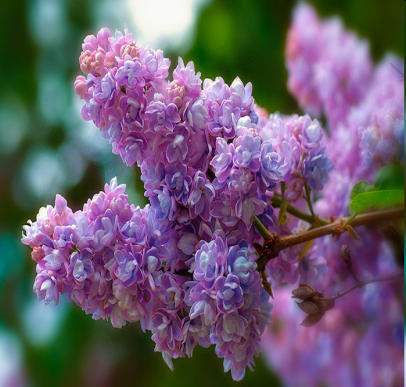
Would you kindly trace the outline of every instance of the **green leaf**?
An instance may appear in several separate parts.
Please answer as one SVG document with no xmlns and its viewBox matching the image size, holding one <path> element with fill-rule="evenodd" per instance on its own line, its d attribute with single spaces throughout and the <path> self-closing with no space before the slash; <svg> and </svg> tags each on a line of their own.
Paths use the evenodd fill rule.
<svg viewBox="0 0 406 387">
<path fill-rule="evenodd" d="M 362 180 L 356 184 L 353 188 L 350 195 L 350 199 L 351 201 L 357 196 L 363 193 L 370 192 L 375 190 L 375 187 L 371 185 L 370 185 L 364 180 Z"/>
<path fill-rule="evenodd" d="M 389 164 L 384 166 L 377 171 L 374 178 L 374 186 L 379 190 L 400 190 L 404 189 L 404 168 L 401 166 L 393 164 Z"/>
<path fill-rule="evenodd" d="M 364 211 L 372 207 L 387 207 L 396 205 L 404 202 L 404 190 L 384 190 L 382 191 L 374 191 L 361 193 L 354 197 L 351 202 L 350 207 L 350 211 L 355 211 L 359 213 Z"/>
</svg>

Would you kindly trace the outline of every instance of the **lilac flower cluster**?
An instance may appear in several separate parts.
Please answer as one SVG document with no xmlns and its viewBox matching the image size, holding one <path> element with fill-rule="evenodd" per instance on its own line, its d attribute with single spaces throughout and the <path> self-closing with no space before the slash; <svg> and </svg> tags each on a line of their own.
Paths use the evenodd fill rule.
<svg viewBox="0 0 406 387">
<path fill-rule="evenodd" d="M 317 116 L 323 113 L 329 118 L 329 129 L 335 128 L 347 115 L 351 106 L 358 103 L 367 91 L 372 74 L 372 62 L 369 55 L 369 47 L 367 42 L 358 40 L 356 35 L 344 30 L 342 23 L 337 17 L 326 21 L 320 21 L 314 9 L 306 3 L 302 3 L 294 10 L 293 22 L 288 34 L 285 52 L 287 69 L 289 73 L 288 88 L 297 99 L 301 107 L 308 112 Z"/>
<path fill-rule="evenodd" d="M 235 380 L 241 380 L 261 349 L 261 336 L 271 321 L 271 306 L 255 261 L 258 257 L 253 246 L 264 240 L 252 224 L 255 215 L 267 229 L 282 236 L 306 231 L 309 225 L 288 215 L 287 222 L 276 225 L 277 210 L 271 206 L 272 201 L 288 202 L 304 210 L 317 191 L 316 214 L 326 217 L 347 215 L 350 188 L 361 178 L 370 179 L 377 167 L 399 156 L 404 139 L 404 90 L 389 63 L 401 68 L 402 64 L 389 58 L 374 71 L 366 44 L 344 30 L 340 20 L 320 21 L 311 6 L 302 4 L 296 9 L 286 48 L 286 62 L 289 73 L 288 87 L 305 110 L 318 116 L 325 115 L 331 135 L 327 137 L 318 121 L 308 116 L 269 114 L 254 104 L 251 83 L 244 84 L 238 77 L 228 86 L 222 78 L 201 80 L 191 61 L 185 65 L 181 57 L 169 80 L 169 61 L 161 51 L 139 46 L 128 32 L 111 34 L 107 28 L 85 38 L 79 63 L 84 76 L 77 76 L 74 90 L 84 102 L 81 115 L 95 124 L 128 166 L 138 165 L 150 205 L 142 209 L 129 203 L 124 187 L 114 180 L 84 205 L 83 211 L 72 212 L 65 199 L 57 195 L 55 205 L 40 209 L 37 220 L 24 227 L 22 242 L 30 246 L 38 269 L 33 289 L 41 301 L 57 303 L 62 293 L 95 318 L 110 318 L 114 327 L 139 320 L 143 330 L 151 331 L 153 340 L 168 366 L 173 370 L 173 359 L 192 355 L 195 346 L 215 345 L 217 355 Z M 393 318 L 379 318 L 378 310 L 385 305 L 380 293 L 379 306 L 363 307 L 361 300 L 369 295 L 364 289 L 352 303 L 333 311 L 340 324 L 327 320 L 322 330 L 310 337 L 325 350 L 325 358 L 350 370 L 339 380 L 346 385 L 363 377 L 352 369 L 348 348 L 357 340 L 367 338 L 367 348 L 376 349 L 371 339 L 375 333 L 397 327 L 399 321 L 398 303 L 393 301 Z M 286 304 L 283 285 L 304 282 L 339 291 L 352 280 L 335 254 L 340 249 L 325 238 L 284 250 L 266 265 L 265 274 L 275 290 L 275 298 Z M 274 332 L 266 330 L 267 342 L 281 346 L 298 344 L 304 351 L 283 357 L 269 355 L 270 363 L 276 364 L 283 380 L 295 385 L 290 358 L 305 369 L 307 360 L 313 356 L 307 336 L 291 334 L 298 319 L 298 309 L 293 310 L 279 305 L 278 318 L 284 319 Z M 359 233 L 363 238 L 356 250 L 367 274 L 379 273 L 383 252 L 391 257 L 379 236 L 361 229 Z M 355 330 L 346 333 L 345 325 L 355 320 L 363 324 L 367 313 L 373 315 L 377 323 L 366 325 L 363 335 Z M 329 382 L 331 367 L 320 367 L 314 384 Z M 370 359 L 361 345 L 355 353 L 374 366 L 385 363 L 385 359 Z M 340 340 L 348 340 L 347 350 L 337 347 Z M 397 346 L 388 358 L 398 361 Z M 388 348 L 396 341 L 392 336 L 384 345 Z M 350 314 L 359 309 L 357 317 Z"/>
<path fill-rule="evenodd" d="M 112 145 L 114 153 L 120 154 L 124 162 L 130 166 L 136 163 L 140 165 L 146 192 L 159 220 L 177 223 L 177 228 L 196 218 L 206 221 L 212 216 L 223 221 L 229 228 L 242 221 L 250 231 L 253 215 L 262 215 L 267 204 L 258 196 L 263 195 L 280 181 L 279 158 L 269 142 L 262 142 L 253 124 L 237 132 L 239 122 L 253 115 L 252 84 L 244 85 L 238 77 L 229 87 L 220 76 L 213 81 L 206 78 L 201 88 L 200 72 L 196 74 L 192 61 L 185 66 L 181 57 L 173 75 L 173 81 L 167 80 L 169 60 L 163 57 L 162 52 L 139 46 L 133 41 L 131 34 L 117 32 L 113 38 L 108 29 L 101 29 L 97 36 L 86 36 L 80 58 L 80 67 L 87 77 L 79 76 L 75 83 L 76 92 L 85 102 L 82 111 L 83 118 L 93 121 Z M 222 205 L 226 200 L 228 204 L 225 210 Z M 210 175 L 211 171 L 215 176 L 214 181 Z"/>
<path fill-rule="evenodd" d="M 403 156 L 404 136 L 404 83 L 403 79 L 404 67 L 403 61 L 393 55 L 388 55 L 375 69 L 370 56 L 367 42 L 359 41 L 353 33 L 344 30 L 341 21 L 337 18 L 321 22 L 312 6 L 303 2 L 296 8 L 288 35 L 286 50 L 286 63 L 289 74 L 288 88 L 306 111 L 316 115 L 324 114 L 331 133 L 331 155 L 335 163 L 346 164 L 350 176 L 357 175 L 362 179 L 368 178 L 365 174 L 365 166 L 369 168 L 372 176 L 376 169 L 394 159 L 401 160 Z M 361 156 L 363 163 L 359 162 Z"/>
<path fill-rule="evenodd" d="M 260 349 L 260 337 L 265 327 L 271 323 L 269 297 L 262 288 L 259 274 L 251 252 L 239 232 L 235 231 L 227 236 L 217 224 L 213 235 L 198 234 L 186 233 L 177 242 L 180 254 L 193 256 L 186 264 L 190 266 L 191 276 L 190 281 L 185 277 L 163 270 L 165 265 L 170 266 L 167 252 L 176 249 L 174 233 L 157 227 L 157 214 L 149 205 L 143 210 L 129 204 L 124 185 L 118 185 L 114 178 L 105 189 L 86 203 L 82 211 L 72 212 L 64 198 L 57 195 L 54 207 L 41 208 L 36 221 L 24 227 L 22 242 L 32 247 L 32 257 L 37 263 L 37 276 L 34 283 L 34 290 L 41 301 L 58 303 L 60 294 L 67 294 L 68 300 L 74 302 L 96 319 L 109 317 L 114 327 L 120 327 L 129 322 L 140 321 L 143 330 L 150 330 L 157 350 L 161 352 L 169 367 L 173 369 L 172 358 L 192 356 L 193 349 L 197 343 L 205 347 L 215 343 L 218 356 L 224 358 L 224 367 L 226 371 L 230 370 L 234 379 L 242 379 L 247 365 L 251 368 L 254 363 L 253 356 L 258 356 Z"/>
<path fill-rule="evenodd" d="M 354 285 L 354 281 L 338 254 L 343 243 L 350 247 L 355 272 L 363 280 L 398 271 L 395 256 L 381 234 L 370 229 L 357 228 L 357 232 L 363 241 L 355 241 L 345 234 L 336 243 L 329 237 L 315 240 L 308 246 L 301 245 L 285 250 L 267 266 L 267 276 L 274 285 L 275 301 L 273 311 L 274 327 L 266 330 L 262 340 L 267 343 L 265 352 L 271 365 L 287 386 L 339 385 L 358 386 L 398 385 L 403 381 L 403 302 L 399 297 L 400 289 L 397 283 L 386 283 L 369 285 L 346 298 L 337 300 L 334 309 L 326 313 L 315 328 L 298 328 L 304 316 L 297 306 L 288 302 L 291 290 L 277 285 L 287 284 L 308 283 L 330 296 Z M 403 60 L 389 55 L 374 69 L 365 44 L 356 42 L 355 35 L 344 31 L 339 20 L 321 21 L 311 6 L 302 3 L 295 10 L 293 24 L 288 35 L 286 61 L 289 74 L 289 89 L 307 111 L 324 115 L 331 135 L 322 142 L 329 148 L 329 157 L 336 163 L 314 207 L 315 213 L 325 218 L 348 216 L 351 189 L 358 181 L 364 179 L 371 182 L 378 168 L 391 161 L 403 164 L 404 122 L 404 83 L 402 78 Z M 279 235 L 304 231 L 303 224 L 289 217 L 288 223 L 278 228 Z M 282 157 L 281 169 L 283 172 L 284 156 L 274 139 L 273 147 Z M 342 83 L 333 94 L 329 94 L 338 79 Z M 278 116 L 273 126 L 283 128 Z M 276 345 L 283 351 L 276 355 L 273 349 Z M 336 103 L 333 107 L 330 97 L 334 94 Z M 337 40 L 331 33 L 335 28 Z M 285 196 L 289 198 L 289 186 Z"/>
<path fill-rule="evenodd" d="M 114 326 L 120 327 L 127 322 L 141 321 L 142 330 L 150 330 L 157 349 L 171 369 L 173 358 L 191 356 L 194 346 L 216 344 L 217 355 L 224 359 L 224 368 L 231 371 L 233 378 L 239 380 L 244 376 L 246 366 L 252 367 L 260 349 L 260 335 L 270 322 L 270 305 L 254 261 L 253 248 L 243 241 L 260 241 L 261 237 L 252 226 L 254 214 L 267 219 L 272 224 L 273 209 L 266 201 L 283 175 L 279 172 L 280 157 L 273 149 L 271 142 L 261 140 L 256 126 L 251 84 L 244 85 L 238 77 L 229 87 L 222 78 L 202 82 L 191 61 L 186 66 L 181 58 L 172 74 L 173 80 L 168 79 L 169 60 L 163 57 L 163 52 L 139 46 L 128 32 L 112 34 L 104 27 L 96 36 L 86 36 L 79 62 L 84 76 L 78 76 L 75 83 L 75 91 L 85 103 L 82 109 L 82 117 L 93 122 L 128 166 L 140 165 L 146 195 L 152 204 L 142 210 L 129 204 L 123 186 L 118 186 L 115 180 L 85 205 L 82 211 L 72 212 L 62 197 L 57 196 L 55 208 L 41 209 L 37 221 L 26 226 L 22 241 L 32 247 L 38 273 L 34 287 L 40 300 L 58 302 L 59 295 L 64 293 L 94 318 L 110 318 Z"/>
<path fill-rule="evenodd" d="M 33 285 L 38 298 L 48 304 L 53 300 L 58 303 L 60 294 L 68 294 L 68 301 L 73 301 L 94 318 L 111 318 L 113 326 L 120 327 L 127 322 L 140 321 L 144 330 L 150 326 L 149 319 L 154 293 L 161 283 L 165 236 L 157 237 L 154 232 L 154 226 L 149 218 L 149 206 L 144 210 L 129 204 L 124 185 L 118 185 L 114 178 L 110 184 L 105 186 L 105 191 L 96 195 L 84 205 L 83 211 L 72 212 L 64 198 L 57 194 L 54 207 L 49 206 L 41 208 L 35 222 L 29 221 L 29 225 L 24 227 L 22 242 L 33 248 L 32 257 L 37 263 L 37 276 Z"/>
<path fill-rule="evenodd" d="M 220 229 L 213 234 L 211 241 L 202 241 L 198 243 L 194 264 L 193 280 L 186 296 L 186 301 L 191 307 L 190 317 L 195 327 L 195 340 L 204 339 L 202 333 L 210 331 L 211 342 L 216 344 L 216 352 L 219 357 L 224 358 L 224 370 L 230 370 L 234 380 L 240 380 L 244 377 L 245 369 L 247 365 L 252 369 L 254 362 L 253 355 L 258 356 L 260 337 L 264 330 L 271 322 L 270 312 L 271 306 L 268 302 L 268 295 L 262 287 L 260 276 L 256 270 L 256 263 L 252 261 L 250 252 L 244 241 L 227 249 L 227 245 L 233 243 Z"/>
</svg>

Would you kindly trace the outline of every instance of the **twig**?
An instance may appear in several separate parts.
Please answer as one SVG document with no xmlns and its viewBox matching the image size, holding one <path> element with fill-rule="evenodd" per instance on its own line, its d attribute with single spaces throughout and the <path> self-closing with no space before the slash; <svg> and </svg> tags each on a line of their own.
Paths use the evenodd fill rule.
<svg viewBox="0 0 406 387">
<path fill-rule="evenodd" d="M 315 228 L 299 234 L 280 237 L 271 233 L 271 240 L 266 240 L 264 245 L 265 255 L 259 258 L 262 262 L 258 263 L 258 270 L 271 259 L 277 257 L 280 251 L 293 246 L 315 239 L 328 235 L 333 235 L 338 236 L 349 229 L 343 229 L 342 225 L 349 219 L 347 218 L 340 218 L 327 225 Z M 374 211 L 359 215 L 351 221 L 349 222 L 350 230 L 355 227 L 374 224 L 383 221 L 388 221 L 396 219 L 400 219 L 404 217 L 404 206 L 401 207 Z"/>
<path fill-rule="evenodd" d="M 403 279 L 404 277 L 404 273 L 402 272 L 403 273 L 398 273 L 394 275 L 386 276 L 357 282 L 357 284 L 346 290 L 333 296 L 318 299 L 324 301 L 333 301 L 349 293 L 354 290 L 362 287 L 368 284 L 377 282 L 381 282 L 390 280 Z"/>
<path fill-rule="evenodd" d="M 264 240 L 268 240 L 269 239 L 271 235 L 270 233 L 258 218 L 254 213 L 253 218 L 253 223 L 255 227 L 264 239 Z"/>
<path fill-rule="evenodd" d="M 310 188 L 308 184 L 309 183 L 305 183 L 305 200 L 307 201 L 309 209 L 313 217 L 314 218 L 315 218 L 315 214 L 313 208 L 311 199 L 310 194 Z"/>
<path fill-rule="evenodd" d="M 290 204 L 287 204 L 286 211 L 292 215 L 296 217 L 305 221 L 310 224 L 319 223 L 319 225 L 326 225 L 331 223 L 328 220 L 321 218 L 316 215 L 313 218 L 313 216 L 298 209 Z M 280 197 L 275 195 L 272 199 L 271 203 L 273 207 L 280 207 L 282 202 L 281 198 Z"/>
</svg>

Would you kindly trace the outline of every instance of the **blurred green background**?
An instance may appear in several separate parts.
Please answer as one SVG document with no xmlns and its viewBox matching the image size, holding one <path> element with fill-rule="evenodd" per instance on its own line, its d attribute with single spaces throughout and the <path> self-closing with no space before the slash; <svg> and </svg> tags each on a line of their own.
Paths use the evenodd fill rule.
<svg viewBox="0 0 406 387">
<path fill-rule="evenodd" d="M 32 287 L 35 276 L 35 264 L 30 258 L 30 249 L 20 243 L 22 227 L 29 219 L 35 220 L 39 207 L 54 203 L 55 194 L 60 193 L 66 197 L 71 208 L 77 210 L 115 175 L 121 183 L 126 183 L 131 202 L 142 206 L 146 203 L 137 170 L 127 168 L 118 156 L 111 154 L 109 145 L 92 123 L 83 121 L 80 115 L 81 103 L 73 90 L 73 81 L 79 73 L 78 59 L 84 37 L 104 26 L 122 31 L 126 22 L 135 39 L 153 39 L 171 60 L 173 69 L 180 54 L 186 61 L 193 60 L 203 79 L 222 76 L 229 85 L 237 75 L 245 83 L 252 82 L 255 101 L 270 112 L 299 113 L 295 100 L 286 91 L 287 76 L 283 55 L 286 35 L 295 1 L 245 0 L 193 0 L 165 1 L 172 6 L 191 11 L 173 15 L 150 0 L 144 16 L 139 0 L 3 0 L 0 5 L 0 320 L 0 386 L 190 386 L 224 386 L 234 384 L 229 373 L 224 375 L 221 360 L 216 358 L 213 348 L 208 349 L 196 348 L 192 359 L 175 360 L 175 372 L 170 372 L 155 349 L 149 334 L 143 334 L 138 323 L 117 330 L 108 321 L 96 321 L 63 298 L 58 307 L 37 302 Z M 388 49 L 404 57 L 404 4 L 396 0 L 344 0 L 332 2 L 313 0 L 312 3 L 323 17 L 341 15 L 345 25 L 369 41 L 373 57 L 377 62 Z M 260 357 L 254 373 L 248 371 L 240 386 L 279 386 L 278 380 Z M 175 32 L 168 36 L 159 35 L 153 21 L 161 25 L 164 19 Z M 186 16 L 190 25 L 184 34 L 176 30 Z M 149 34 L 140 27 L 142 22 L 152 28 Z"/>
</svg>

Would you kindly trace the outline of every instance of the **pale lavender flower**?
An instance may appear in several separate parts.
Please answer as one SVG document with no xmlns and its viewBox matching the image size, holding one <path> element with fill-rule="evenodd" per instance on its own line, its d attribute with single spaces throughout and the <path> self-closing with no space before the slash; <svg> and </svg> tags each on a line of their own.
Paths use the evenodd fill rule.
<svg viewBox="0 0 406 387">
<path fill-rule="evenodd" d="M 247 168 L 253 172 L 257 172 L 260 168 L 261 146 L 261 138 L 257 135 L 255 136 L 253 132 L 248 130 L 243 133 L 243 135 L 237 138 L 235 142 L 235 155 L 233 159 L 234 163 L 239 167 Z"/>
<path fill-rule="evenodd" d="M 135 283 L 140 283 L 144 280 L 144 276 L 142 271 L 143 261 L 143 257 L 141 253 L 136 251 L 134 253 L 123 249 L 119 249 L 114 252 L 114 255 L 117 265 L 114 271 L 114 273 L 116 276 L 122 283 L 124 287 L 129 287 Z"/>
<path fill-rule="evenodd" d="M 180 162 L 187 162 L 188 154 L 189 150 L 189 146 L 188 142 L 190 135 L 189 129 L 184 125 L 180 124 L 175 127 L 172 133 L 167 134 L 166 137 L 167 148 L 166 149 L 166 157 L 169 163 Z"/>
<path fill-rule="evenodd" d="M 177 106 L 172 103 L 166 105 L 162 102 L 159 101 L 149 104 L 146 110 L 146 114 L 149 119 L 149 128 L 155 131 L 161 130 L 165 128 L 168 131 L 172 132 L 174 129 L 176 124 L 181 120 L 179 115 Z"/>
<path fill-rule="evenodd" d="M 180 85 L 184 87 L 187 94 L 192 98 L 199 96 L 201 91 L 201 84 L 202 82 L 200 78 L 201 73 L 199 71 L 196 75 L 194 65 L 191 61 L 185 66 L 182 58 L 179 57 L 178 61 L 178 65 L 173 72 L 173 79 L 178 81 Z"/>
<path fill-rule="evenodd" d="M 92 275 L 94 271 L 92 261 L 93 257 L 93 253 L 91 249 L 85 248 L 79 252 L 75 252 L 71 254 L 70 259 L 70 264 L 67 270 L 68 272 L 68 279 L 71 275 L 77 284 L 82 283 Z"/>
<path fill-rule="evenodd" d="M 118 67 L 115 77 L 117 82 L 120 86 L 124 86 L 128 88 L 132 88 L 136 86 L 141 86 L 142 88 L 145 84 L 145 75 L 146 71 L 145 66 L 141 64 L 141 63 L 137 58 L 132 60 L 120 61 Z"/>
<path fill-rule="evenodd" d="M 302 147 L 306 150 L 310 150 L 315 147 L 319 145 L 322 137 L 322 129 L 318 121 L 315 119 L 312 121 L 308 119 L 306 123 L 303 125 L 302 132 L 299 136 L 301 143 Z M 307 114 L 305 118 L 310 118 Z"/>
<path fill-rule="evenodd" d="M 236 216 L 242 220 L 245 224 L 248 230 L 250 230 L 252 226 L 253 218 L 253 214 L 258 215 L 262 214 L 265 207 L 265 203 L 258 197 L 257 188 L 255 182 L 250 184 L 246 193 L 241 193 L 235 205 L 235 210 Z"/>
<path fill-rule="evenodd" d="M 258 187 L 258 191 L 264 195 L 266 190 L 274 188 L 276 184 L 281 180 L 282 174 L 278 170 L 281 161 L 281 157 L 275 152 L 273 152 L 272 144 L 268 141 L 264 141 L 261 146 L 260 168 L 256 175 L 256 182 Z"/>
<path fill-rule="evenodd" d="M 238 219 L 236 216 L 234 207 L 230 198 L 225 192 L 222 192 L 219 197 L 216 197 L 212 202 L 210 206 L 210 213 L 214 218 L 219 219 L 228 227 L 233 227 L 237 223 Z"/>
<path fill-rule="evenodd" d="M 156 81 L 160 81 L 167 78 L 168 74 L 168 70 L 170 65 L 169 59 L 163 57 L 163 50 L 156 50 L 156 51 L 149 47 L 148 48 L 143 49 L 140 55 L 140 59 L 142 63 L 146 66 L 146 73 L 145 77 L 147 81 L 153 80 Z"/>
<path fill-rule="evenodd" d="M 199 284 L 197 284 L 192 290 L 190 294 L 191 305 L 190 314 L 190 319 L 192 320 L 200 316 L 202 320 L 206 326 L 211 326 L 215 322 L 217 310 L 215 301 L 212 296 L 208 291 Z"/>
<path fill-rule="evenodd" d="M 252 108 L 253 103 L 252 90 L 252 86 L 251 82 L 248 82 L 245 87 L 242 82 L 238 76 L 233 82 L 230 87 L 230 94 L 231 92 L 230 98 L 233 102 L 234 106 L 241 108 L 241 115 L 248 115 Z"/>
<path fill-rule="evenodd" d="M 251 184 L 253 181 L 253 176 L 249 169 L 234 169 L 234 167 L 231 171 L 230 178 L 228 185 L 230 191 L 235 191 L 239 193 L 247 193 L 250 188 Z"/>
<path fill-rule="evenodd" d="M 145 138 L 141 135 L 137 133 L 133 133 L 130 135 L 128 135 L 123 143 L 123 149 L 120 150 L 120 154 L 123 160 L 128 166 L 133 166 L 136 162 L 139 166 L 142 163 L 146 149 L 146 142 Z"/>
<path fill-rule="evenodd" d="M 99 104 L 103 106 L 103 108 L 107 108 L 111 107 L 115 104 L 118 94 L 119 87 L 115 79 L 115 69 L 108 72 L 102 79 L 97 79 L 95 82 L 96 86 L 93 93 L 95 101 Z"/>
<path fill-rule="evenodd" d="M 331 172 L 334 166 L 334 162 L 329 158 L 325 156 L 326 150 L 325 146 L 321 148 L 317 148 L 311 151 L 308 157 L 304 160 L 303 167 L 303 175 L 308 181 L 310 188 L 315 191 L 322 189 L 325 184 L 329 181 L 329 172 Z"/>
<path fill-rule="evenodd" d="M 253 280 L 254 275 L 254 271 L 256 268 L 256 263 L 250 260 L 248 250 L 245 248 L 241 248 L 237 246 L 232 246 L 229 250 L 227 262 L 228 272 L 233 274 L 238 277 L 240 283 L 243 287 L 243 289 L 248 286 Z"/>
<path fill-rule="evenodd" d="M 188 199 L 188 195 L 192 184 L 192 179 L 187 173 L 187 168 L 185 164 L 182 164 L 178 167 L 171 165 L 165 166 L 165 181 L 168 187 L 174 191 L 174 195 L 176 200 L 186 205 Z"/>
<path fill-rule="evenodd" d="M 212 289 L 214 285 L 216 278 L 222 276 L 225 270 L 225 266 L 227 258 L 227 246 L 225 242 L 221 237 L 218 237 L 208 243 L 203 243 L 202 245 L 196 253 L 195 258 L 193 276 L 195 280 L 200 282 L 205 289 Z"/>
<path fill-rule="evenodd" d="M 141 180 L 144 182 L 145 196 L 149 197 L 155 189 L 159 188 L 158 187 L 165 178 L 165 169 L 164 164 L 160 162 L 153 164 L 147 161 L 143 161 L 141 165 Z"/>
<path fill-rule="evenodd" d="M 225 100 L 219 103 L 215 102 L 211 104 L 209 111 L 210 118 L 209 123 L 209 133 L 213 136 L 218 136 L 222 135 L 228 139 L 233 139 L 235 136 L 235 129 L 237 122 L 240 117 L 240 110 L 234 106 L 231 100 Z"/>
<path fill-rule="evenodd" d="M 215 282 L 215 286 L 217 303 L 219 310 L 223 313 L 230 313 L 239 308 L 244 304 L 243 292 L 240 286 L 240 282 L 237 276 L 232 274 L 228 274 L 227 278 L 223 276 L 217 278 Z"/>
<path fill-rule="evenodd" d="M 207 179 L 206 175 L 203 172 L 199 171 L 194 176 L 192 192 L 190 194 L 188 202 L 190 210 L 191 217 L 194 218 L 199 215 L 205 220 L 208 220 L 210 216 L 210 204 L 213 199 L 215 195 L 215 191 L 211 183 Z"/>
<path fill-rule="evenodd" d="M 230 176 L 231 171 L 233 164 L 233 159 L 235 152 L 233 144 L 228 144 L 226 140 L 222 138 L 218 137 L 216 140 L 216 154 L 213 158 L 209 164 L 213 166 L 215 175 L 220 183 L 224 183 Z"/>
<path fill-rule="evenodd" d="M 120 107 L 123 112 L 123 124 L 130 128 L 134 125 L 138 129 L 143 127 L 144 122 L 144 118 L 145 108 L 147 104 L 146 98 L 143 94 L 142 89 L 136 88 L 132 90 L 128 90 L 126 95 L 125 95 L 120 98 Z"/>
<path fill-rule="evenodd" d="M 100 252 L 103 248 L 112 244 L 115 238 L 116 233 L 118 228 L 118 216 L 117 218 L 109 208 L 102 217 L 97 219 L 96 220 L 94 226 L 94 237 L 92 243 L 94 250 Z"/>
<path fill-rule="evenodd" d="M 176 216 L 177 207 L 176 200 L 171 191 L 166 187 L 164 186 L 160 189 L 154 190 L 150 198 L 151 206 L 155 209 L 156 213 L 157 220 L 162 220 L 166 218 L 170 221 L 173 221 Z"/>
<path fill-rule="evenodd" d="M 172 313 L 176 313 L 179 309 L 183 307 L 184 299 L 185 295 L 185 291 L 177 280 L 176 276 L 169 272 L 165 272 L 162 277 L 158 296 L 161 301 L 165 306 L 166 310 Z"/>
<path fill-rule="evenodd" d="M 190 126 L 196 131 L 203 130 L 206 125 L 208 121 L 209 114 L 207 109 L 202 98 L 198 98 L 188 106 L 187 113 L 186 112 L 187 117 L 187 121 Z"/>
</svg>

